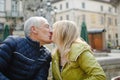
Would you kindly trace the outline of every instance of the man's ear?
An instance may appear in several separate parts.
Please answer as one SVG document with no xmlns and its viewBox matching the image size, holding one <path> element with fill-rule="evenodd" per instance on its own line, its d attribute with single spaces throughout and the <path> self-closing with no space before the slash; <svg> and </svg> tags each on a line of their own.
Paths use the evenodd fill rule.
<svg viewBox="0 0 120 80">
<path fill-rule="evenodd" d="M 31 32 L 35 33 L 36 35 L 37 31 L 37 28 L 33 26 L 31 28 Z"/>
</svg>

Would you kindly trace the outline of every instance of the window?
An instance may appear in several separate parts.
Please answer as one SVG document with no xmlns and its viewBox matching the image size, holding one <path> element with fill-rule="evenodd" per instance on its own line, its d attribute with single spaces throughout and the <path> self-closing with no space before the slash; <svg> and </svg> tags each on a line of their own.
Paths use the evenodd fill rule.
<svg viewBox="0 0 120 80">
<path fill-rule="evenodd" d="M 117 39 L 116 41 L 117 47 L 119 44 L 117 43 L 119 43 Z"/>
<path fill-rule="evenodd" d="M 110 6 L 108 11 L 111 12 L 112 12 L 112 8 Z"/>
<path fill-rule="evenodd" d="M 111 43 L 111 35 L 109 33 L 108 38 L 108 39 Z"/>
<path fill-rule="evenodd" d="M 17 2 L 13 0 L 12 3 L 12 11 L 16 12 L 17 10 Z"/>
<path fill-rule="evenodd" d="M 111 25 L 112 25 L 112 20 L 109 16 L 108 18 L 108 24 Z"/>
<path fill-rule="evenodd" d="M 62 18 L 64 17 L 60 16 L 60 20 L 64 19 Z"/>
<path fill-rule="evenodd" d="M 85 8 L 85 3 L 83 1 L 82 6 L 82 8 Z"/>
<path fill-rule="evenodd" d="M 60 10 L 62 10 L 62 4 L 60 4 Z"/>
<path fill-rule="evenodd" d="M 118 34 L 117 33 L 115 34 L 116 38 L 118 38 Z"/>
<path fill-rule="evenodd" d="M 3 30 L 4 26 L 1 22 L 0 25 L 0 34 L 2 30 Z"/>
<path fill-rule="evenodd" d="M 100 18 L 100 24 L 103 25 L 104 23 L 104 17 L 102 15 Z"/>
<path fill-rule="evenodd" d="M 115 19 L 115 26 L 117 26 L 117 19 Z"/>
<path fill-rule="evenodd" d="M 0 12 L 4 12 L 5 10 L 5 0 L 0 0 Z"/>
<path fill-rule="evenodd" d="M 69 5 L 67 1 L 66 6 L 66 8 L 69 8 Z"/>
<path fill-rule="evenodd" d="M 103 6 L 100 6 L 101 10 L 102 12 L 103 10 Z"/>
<path fill-rule="evenodd" d="M 115 6 L 115 13 L 117 13 L 117 8 Z"/>
<path fill-rule="evenodd" d="M 0 44 L 2 42 L 3 38 L 3 30 L 4 26 L 3 23 L 0 23 Z"/>
<path fill-rule="evenodd" d="M 12 10 L 12 16 L 17 16 L 17 12 L 18 11 L 17 7 L 18 9 L 17 5 L 17 1 L 12 0 L 12 7 L 11 12 Z"/>
<path fill-rule="evenodd" d="M 69 15 L 66 15 L 66 19 L 69 20 Z"/>
<path fill-rule="evenodd" d="M 118 34 L 116 33 L 115 35 L 116 39 L 116 43 L 118 47 Z"/>
</svg>

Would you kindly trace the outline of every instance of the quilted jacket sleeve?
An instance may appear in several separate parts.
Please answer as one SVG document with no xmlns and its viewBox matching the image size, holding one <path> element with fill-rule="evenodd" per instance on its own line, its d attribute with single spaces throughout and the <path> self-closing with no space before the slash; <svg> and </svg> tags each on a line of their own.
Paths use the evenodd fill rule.
<svg viewBox="0 0 120 80">
<path fill-rule="evenodd" d="M 89 76 L 85 79 L 83 80 L 106 80 L 106 77 L 104 72 L 102 68 L 97 61 L 93 55 L 88 51 L 84 52 L 79 56 L 79 62 L 80 66 L 84 72 Z"/>
<path fill-rule="evenodd" d="M 14 51 L 15 47 L 15 42 L 13 38 L 12 37 L 8 37 L 5 41 L 4 40 L 2 44 L 0 44 L 0 72 L 2 72 L 6 69 L 8 64 L 9 64 L 10 61 L 12 56 L 12 52 Z"/>
</svg>

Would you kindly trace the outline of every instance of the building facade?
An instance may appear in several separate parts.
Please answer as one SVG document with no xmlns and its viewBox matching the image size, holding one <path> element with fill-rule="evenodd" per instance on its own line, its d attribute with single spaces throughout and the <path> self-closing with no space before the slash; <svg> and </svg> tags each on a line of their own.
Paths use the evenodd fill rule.
<svg viewBox="0 0 120 80">
<path fill-rule="evenodd" d="M 118 15 L 117 20 L 118 18 L 118 23 L 117 21 L 118 25 L 119 29 L 118 28 L 119 36 L 118 34 L 119 44 L 119 48 L 120 46 L 120 30 L 119 32 L 120 28 L 120 15 Z M 120 1 L 118 1 L 118 3 L 117 10 L 118 14 L 120 14 Z"/>
<path fill-rule="evenodd" d="M 80 30 L 81 28 L 81 23 L 84 21 L 86 23 L 89 34 L 90 44 L 94 49 L 103 50 L 108 48 L 109 47 L 116 47 L 114 46 L 120 45 L 120 44 L 119 44 L 120 40 L 118 40 L 118 36 L 119 34 L 117 30 L 118 30 L 117 23 L 117 13 L 116 8 L 111 5 L 110 3 L 102 1 L 92 0 L 63 0 L 59 1 L 53 4 L 57 9 L 57 14 L 55 16 L 55 21 L 67 19 L 65 20 L 72 20 L 76 22 Z"/>
<path fill-rule="evenodd" d="M 9 25 L 11 33 L 12 34 L 13 34 L 13 30 L 16 30 L 21 29 L 22 24 L 21 24 L 23 21 L 23 14 L 22 1 L 20 0 L 0 0 L 0 31 L 1 29 L 0 36 L 1 41 L 2 39 L 2 34 L 4 27 L 4 25 L 7 25 L 5 24 Z"/>
<path fill-rule="evenodd" d="M 52 25 L 55 21 L 62 20 L 72 20 L 76 22 L 79 28 L 80 31 L 81 29 L 81 23 L 84 21 L 86 23 L 89 35 L 89 42 L 93 49 L 104 50 L 111 47 L 115 47 L 119 45 L 120 45 L 120 40 L 119 38 L 120 34 L 118 30 L 119 30 L 117 19 L 117 11 L 116 7 L 115 7 L 108 2 L 95 0 L 1 0 L 0 3 L 1 4 L 0 9 L 0 26 L 4 26 L 5 23 L 10 24 L 10 26 L 16 30 L 18 30 L 13 32 L 14 35 L 24 35 L 23 32 L 23 25 L 22 21 L 32 16 L 42 16 L 48 19 L 49 23 Z M 57 12 L 54 10 L 57 9 Z M 0 27 L 1 30 L 3 28 L 1 27 Z M 51 1 L 52 3 L 52 4 L 50 3 Z"/>
<path fill-rule="evenodd" d="M 22 4 L 23 12 L 22 11 L 23 16 L 24 20 L 23 18 L 24 21 L 28 19 L 29 17 L 36 16 L 42 16 L 46 18 L 50 24 L 51 26 L 53 22 L 52 17 L 52 15 L 51 15 L 54 9 L 51 4 L 51 3 L 59 1 L 57 0 L 21 0 Z M 22 29 L 21 31 L 19 28 L 23 28 L 23 25 L 22 27 L 18 27 L 18 30 L 13 32 L 14 35 L 19 35 L 23 37 L 24 37 L 24 33 Z"/>
<path fill-rule="evenodd" d="M 116 7 L 118 15 L 117 14 L 117 19 L 118 31 L 119 35 L 118 36 L 118 40 L 120 40 L 120 31 L 119 32 L 120 28 L 120 14 L 119 16 L 120 12 L 120 1 L 118 0 L 110 0 L 111 4 L 115 7 Z M 119 42 L 119 48 L 120 46 L 120 41 Z"/>
</svg>

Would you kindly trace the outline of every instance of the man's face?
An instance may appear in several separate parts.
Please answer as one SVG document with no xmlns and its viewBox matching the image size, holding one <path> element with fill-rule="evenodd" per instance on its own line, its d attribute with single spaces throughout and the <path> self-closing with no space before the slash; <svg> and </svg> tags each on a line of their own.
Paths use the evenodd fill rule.
<svg viewBox="0 0 120 80">
<path fill-rule="evenodd" d="M 52 42 L 51 38 L 52 36 L 52 34 L 51 29 L 48 23 L 47 22 L 43 22 L 41 26 L 37 29 L 37 34 L 38 32 L 37 37 L 38 41 L 40 41 L 40 44 L 47 44 Z"/>
</svg>

